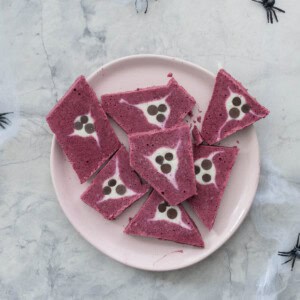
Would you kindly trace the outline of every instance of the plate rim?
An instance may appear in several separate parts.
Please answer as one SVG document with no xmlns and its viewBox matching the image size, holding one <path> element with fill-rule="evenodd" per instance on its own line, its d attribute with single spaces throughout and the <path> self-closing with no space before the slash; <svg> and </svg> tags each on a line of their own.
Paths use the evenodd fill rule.
<svg viewBox="0 0 300 300">
<path fill-rule="evenodd" d="M 244 221 L 247 216 L 254 201 L 258 186 L 260 171 L 260 156 L 259 145 L 256 131 L 254 126 L 251 125 L 254 135 L 254 142 L 256 145 L 255 149 L 257 158 L 257 173 L 255 177 L 254 188 L 252 193 L 249 197 L 250 200 L 244 208 L 245 208 L 239 219 L 225 236 L 221 242 L 217 243 L 203 256 L 199 258 L 197 257 L 191 261 L 179 266 L 169 266 L 162 269 L 155 269 L 145 266 L 145 267 L 114 257 L 108 251 L 97 246 L 90 237 L 85 235 L 81 230 L 74 222 L 60 200 L 59 192 L 54 179 L 54 149 L 57 142 L 55 135 L 53 134 L 50 153 L 50 169 L 51 179 L 57 200 L 63 212 L 76 231 L 90 244 L 99 251 L 115 261 L 136 269 L 157 272 L 179 270 L 193 265 L 207 258 L 224 245 L 235 233 Z M 213 73 L 194 63 L 185 60 L 170 56 L 151 54 L 137 54 L 119 58 L 101 66 L 95 71 L 91 75 L 87 76 L 87 81 L 90 82 L 100 72 L 104 69 L 123 62 L 138 59 L 159 59 L 166 60 L 170 62 L 175 61 L 189 66 L 202 71 L 208 75 L 215 77 Z"/>
</svg>

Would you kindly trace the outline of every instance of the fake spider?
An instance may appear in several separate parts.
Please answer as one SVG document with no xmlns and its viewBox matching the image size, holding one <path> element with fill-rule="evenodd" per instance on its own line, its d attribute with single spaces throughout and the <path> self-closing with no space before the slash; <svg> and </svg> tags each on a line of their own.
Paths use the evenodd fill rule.
<svg viewBox="0 0 300 300">
<path fill-rule="evenodd" d="M 282 263 L 285 264 L 293 260 L 291 270 L 293 270 L 295 262 L 297 258 L 300 259 L 300 233 L 299 233 L 297 241 L 295 246 L 291 251 L 287 252 L 278 252 L 278 255 L 287 257 L 289 258 L 286 262 Z"/>
<path fill-rule="evenodd" d="M 278 20 L 277 15 L 275 10 L 276 10 L 280 12 L 285 13 L 285 11 L 279 8 L 274 6 L 275 4 L 275 0 L 264 0 L 260 1 L 256 0 L 251 0 L 253 1 L 262 4 L 266 10 L 267 14 L 267 19 L 269 24 L 271 22 L 273 25 L 273 13 L 275 18 L 275 19 L 278 23 Z"/>
<path fill-rule="evenodd" d="M 6 129 L 4 128 L 11 123 L 9 119 L 5 116 L 12 113 L 10 112 L 6 113 L 0 113 L 0 126 L 2 129 Z"/>
</svg>

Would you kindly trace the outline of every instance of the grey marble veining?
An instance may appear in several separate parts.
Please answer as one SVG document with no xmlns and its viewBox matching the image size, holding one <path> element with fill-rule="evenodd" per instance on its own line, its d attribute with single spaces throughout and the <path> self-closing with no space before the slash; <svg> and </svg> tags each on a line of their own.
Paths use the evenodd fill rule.
<svg viewBox="0 0 300 300">
<path fill-rule="evenodd" d="M 299 0 L 276 1 L 277 5 L 286 10 L 287 14 L 279 14 L 279 24 L 267 25 L 265 12 L 260 5 L 249 0 L 214 1 L 150 0 L 148 14 L 136 13 L 133 0 L 4 0 L 0 2 L 1 65 L 7 65 L 1 72 L 7 75 L 14 98 L 0 97 L 0 111 L 13 108 L 16 112 L 15 129 L 11 131 L 11 138 L 0 133 L 0 299 L 277 299 L 300 299 L 300 261 L 291 274 L 288 266 L 279 266 L 276 251 L 291 247 L 300 228 L 300 162 L 298 158 L 300 151 L 300 51 Z M 112 260 L 91 247 L 71 226 L 58 205 L 51 182 L 49 167 L 51 135 L 45 121 L 45 115 L 79 74 L 88 75 L 103 64 L 120 57 L 139 53 L 163 54 L 190 60 L 216 73 L 219 63 L 239 78 L 271 111 L 270 118 L 256 125 L 261 149 L 262 163 L 260 186 L 251 212 L 237 232 L 223 247 L 203 262 L 182 270 L 163 273 L 154 273 L 131 269 Z"/>
</svg>

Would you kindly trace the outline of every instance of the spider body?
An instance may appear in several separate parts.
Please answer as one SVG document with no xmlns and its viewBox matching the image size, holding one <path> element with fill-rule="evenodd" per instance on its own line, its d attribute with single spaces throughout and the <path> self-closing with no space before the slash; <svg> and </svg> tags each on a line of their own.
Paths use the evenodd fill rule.
<svg viewBox="0 0 300 300">
<path fill-rule="evenodd" d="M 276 12 L 277 11 L 284 13 L 285 13 L 285 11 L 279 8 L 274 6 L 275 4 L 275 0 L 261 0 L 263 1 L 255 0 L 251 0 L 253 1 L 262 4 L 264 8 L 265 8 L 267 13 L 267 17 L 268 23 L 273 23 L 273 14 L 275 19 L 278 23 L 278 18 Z"/>
<path fill-rule="evenodd" d="M 10 112 L 6 113 L 0 113 L 0 127 L 3 129 L 5 129 L 6 126 L 10 124 L 10 122 L 6 115 L 10 114 Z"/>
<path fill-rule="evenodd" d="M 300 233 L 299 233 L 295 247 L 290 251 L 288 252 L 278 252 L 278 255 L 286 257 L 288 257 L 288 260 L 282 264 L 285 264 L 291 261 L 292 261 L 292 265 L 291 270 L 293 270 L 296 259 L 300 259 Z"/>
</svg>

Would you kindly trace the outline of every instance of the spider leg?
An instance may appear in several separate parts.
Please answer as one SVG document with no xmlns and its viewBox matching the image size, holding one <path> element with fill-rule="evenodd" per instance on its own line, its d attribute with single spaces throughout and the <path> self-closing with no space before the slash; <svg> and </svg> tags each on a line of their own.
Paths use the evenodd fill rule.
<svg viewBox="0 0 300 300">
<path fill-rule="evenodd" d="M 274 9 L 271 9 L 271 12 L 273 12 L 275 18 L 278 23 L 278 19 L 276 13 Z"/>
<path fill-rule="evenodd" d="M 266 9 L 268 23 L 270 23 L 269 11 L 267 10 Z"/>
<path fill-rule="evenodd" d="M 275 9 L 283 13 L 285 13 L 285 11 L 277 7 L 273 6 L 273 9 Z"/>
<path fill-rule="evenodd" d="M 148 0 L 146 0 L 146 8 L 144 12 L 146 15 L 148 8 Z"/>
<path fill-rule="evenodd" d="M 261 1 L 255 0 L 251 0 L 258 3 L 263 4 L 263 2 Z"/>
<path fill-rule="evenodd" d="M 300 240 L 300 233 L 299 233 L 297 241 L 297 247 L 300 247 L 300 242 L 299 244 Z"/>
<path fill-rule="evenodd" d="M 291 271 L 293 271 L 294 265 L 296 260 L 296 256 L 295 256 L 292 263 Z"/>
<path fill-rule="evenodd" d="M 278 255 L 280 256 L 284 256 L 287 257 L 292 255 L 289 253 L 282 253 L 278 252 Z"/>
<path fill-rule="evenodd" d="M 283 263 L 281 264 L 285 264 L 289 262 L 295 258 L 293 257 Z"/>
<path fill-rule="evenodd" d="M 273 18 L 271 10 L 270 9 L 268 10 L 269 12 L 271 23 L 272 25 L 273 23 Z"/>
</svg>

